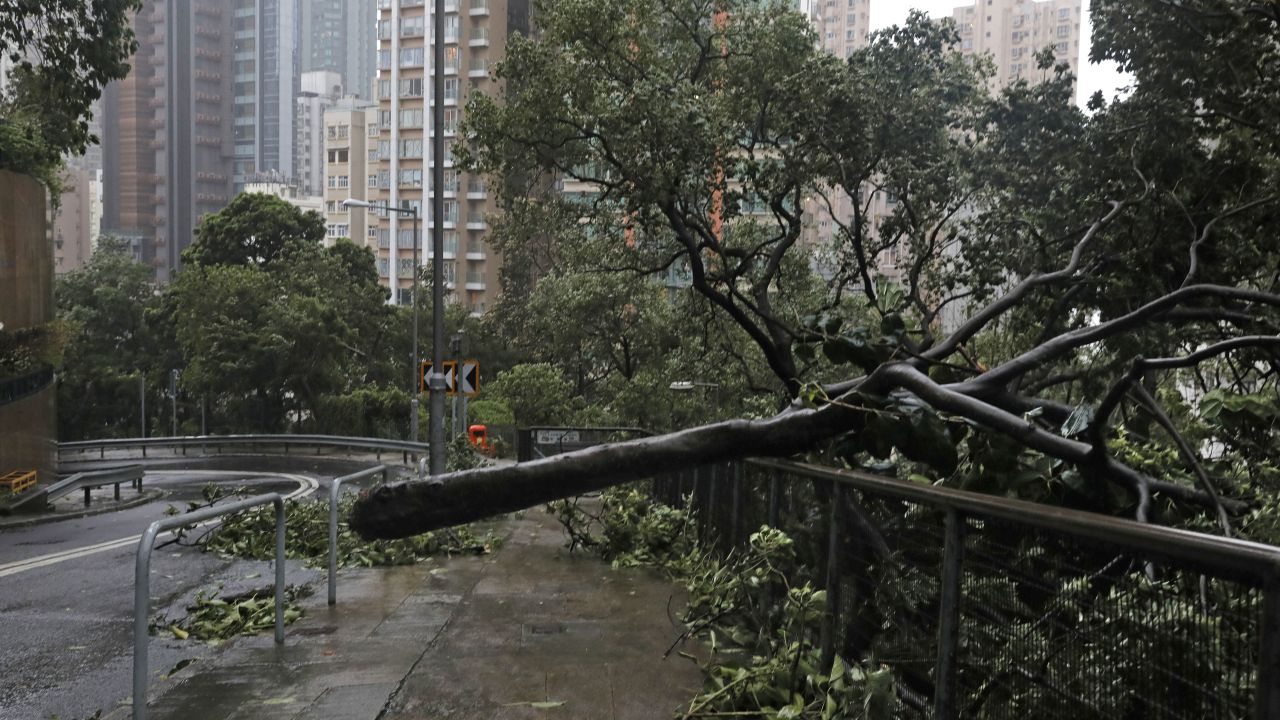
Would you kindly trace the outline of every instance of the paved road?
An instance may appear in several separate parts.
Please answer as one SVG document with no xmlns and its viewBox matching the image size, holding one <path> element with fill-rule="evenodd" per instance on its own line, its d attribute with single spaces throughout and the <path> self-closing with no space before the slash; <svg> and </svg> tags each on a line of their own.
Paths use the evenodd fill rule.
<svg viewBox="0 0 1280 720">
<path fill-rule="evenodd" d="M 270 475 L 230 471 L 161 471 L 147 474 L 143 487 L 166 490 L 165 497 L 145 505 L 108 514 L 0 531 L 0 719 L 83 718 L 100 709 L 108 712 L 130 695 L 133 566 L 139 534 L 172 504 L 185 509 L 187 501 L 200 499 L 200 488 L 207 482 L 250 486 L 253 491 L 310 494 L 322 485 L 313 475 L 276 473 Z M 248 588 L 270 582 L 269 563 L 227 560 L 189 548 L 171 545 L 156 552 L 152 562 L 153 611 L 177 615 L 198 589 L 221 583 Z M 151 644 L 151 670 L 159 672 L 210 650 L 202 646 L 154 637 Z M 316 573 L 290 563 L 290 583 L 315 579 Z"/>
</svg>

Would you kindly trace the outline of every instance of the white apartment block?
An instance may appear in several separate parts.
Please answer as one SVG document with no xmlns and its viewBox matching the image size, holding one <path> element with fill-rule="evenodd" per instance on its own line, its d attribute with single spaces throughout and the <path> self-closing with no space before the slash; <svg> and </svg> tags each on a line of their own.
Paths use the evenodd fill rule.
<svg viewBox="0 0 1280 720">
<path fill-rule="evenodd" d="M 371 223 L 372 211 L 362 208 L 349 208 L 342 205 L 346 199 L 371 200 L 376 192 L 379 166 L 378 150 L 379 128 L 377 124 L 378 111 L 376 107 L 369 106 L 361 107 L 359 102 L 327 110 L 324 114 L 324 160 L 325 186 L 323 190 L 323 211 L 326 221 L 326 247 L 341 238 L 349 239 L 356 244 L 377 249 L 376 230 Z"/>
<path fill-rule="evenodd" d="M 1023 78 L 1034 82 L 1038 77 L 1035 53 L 1048 48 L 1052 50 L 1057 62 L 1068 64 L 1074 73 L 1079 71 L 1081 48 L 1082 0 L 978 0 L 974 4 L 956 7 L 952 14 L 961 36 L 960 51 L 966 54 L 989 53 L 995 61 L 996 73 L 993 84 L 997 88 Z"/>
<path fill-rule="evenodd" d="M 488 219 L 497 207 L 482 178 L 461 172 L 454 164 L 453 149 L 465 103 L 473 92 L 497 93 L 496 83 L 489 78 L 489 68 L 502 56 L 509 33 L 528 32 L 529 0 L 445 0 L 443 126 L 444 160 L 444 276 L 446 296 L 477 314 L 485 311 L 499 292 L 499 260 L 487 245 Z M 376 188 L 370 188 L 370 201 L 418 211 L 420 223 L 417 235 L 419 264 L 429 266 L 431 259 L 431 232 L 433 128 L 432 87 L 434 45 L 433 4 L 417 0 L 379 0 L 377 101 L 378 117 Z M 378 243 L 379 271 L 397 303 L 410 302 L 414 261 L 414 233 L 411 217 L 405 213 L 375 213 L 373 234 Z"/>
<path fill-rule="evenodd" d="M 806 4 L 801 6 L 801 12 L 805 12 L 808 5 L 808 15 L 813 19 L 819 38 L 820 47 L 827 52 L 838 57 L 846 57 L 867 44 L 870 30 L 870 0 L 809 0 Z"/>
</svg>

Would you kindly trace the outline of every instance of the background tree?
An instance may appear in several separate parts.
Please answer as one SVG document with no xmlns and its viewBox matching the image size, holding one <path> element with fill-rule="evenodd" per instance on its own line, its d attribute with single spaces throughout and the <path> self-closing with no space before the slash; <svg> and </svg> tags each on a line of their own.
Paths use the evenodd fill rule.
<svg viewBox="0 0 1280 720">
<path fill-rule="evenodd" d="M 196 240 L 183 254 L 183 261 L 201 266 L 224 265 L 253 265 L 267 267 L 310 245 L 318 245 L 325 236 L 324 218 L 318 213 L 302 211 L 281 198 L 266 194 L 240 193 L 223 209 L 204 218 L 196 229 Z"/>
<path fill-rule="evenodd" d="M 125 77 L 129 69 L 128 60 L 137 47 L 130 24 L 132 13 L 141 6 L 140 0 L 40 0 L 19 0 L 6 4 L 0 15 L 0 49 L 13 65 L 9 86 L 0 101 L 0 168 L 32 174 L 49 183 L 64 154 L 80 154 L 96 139 L 90 134 L 88 121 L 92 104 L 100 95 L 107 82 Z"/>
<path fill-rule="evenodd" d="M 58 316 L 71 331 L 64 366 L 58 377 L 58 408 L 59 438 L 66 440 L 106 437 L 134 437 L 139 435 L 139 381 L 156 371 L 155 336 L 146 316 L 158 306 L 159 299 L 152 269 L 135 259 L 126 241 L 104 235 L 86 265 L 59 278 L 55 290 Z"/>
<path fill-rule="evenodd" d="M 322 248 L 323 221 L 316 213 L 306 213 L 271 195 L 241 194 L 223 210 L 204 219 L 184 257 L 188 265 L 167 291 L 165 312 L 156 319 L 173 331 L 175 344 L 181 351 L 183 391 L 210 399 L 219 428 L 273 432 L 297 427 L 323 431 L 328 425 L 363 428 L 383 432 L 407 420 L 407 412 L 393 411 L 397 391 L 407 393 L 408 318 L 403 312 L 385 305 L 386 290 L 379 285 L 373 253 L 345 242 Z"/>
</svg>

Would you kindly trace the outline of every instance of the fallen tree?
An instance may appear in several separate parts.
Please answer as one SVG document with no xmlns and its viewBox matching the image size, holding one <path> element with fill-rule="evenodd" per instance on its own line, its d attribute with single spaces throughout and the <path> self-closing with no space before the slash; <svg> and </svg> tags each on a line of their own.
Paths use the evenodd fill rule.
<svg viewBox="0 0 1280 720">
<path fill-rule="evenodd" d="M 992 96 L 986 90 L 990 68 L 949 51 L 960 39 L 954 28 L 916 16 L 843 61 L 818 51 L 805 19 L 743 0 L 631 0 L 614 4 L 555 2 L 540 9 L 538 40 L 515 39 L 497 72 L 515 91 L 504 103 L 477 97 L 468 109 L 469 166 L 495 175 L 508 209 L 544 208 L 499 231 L 500 248 L 511 263 L 572 264 L 583 272 L 649 275 L 681 267 L 710 310 L 731 321 L 748 349 L 775 375 L 782 411 L 769 419 L 729 421 L 532 462 L 376 488 L 357 503 L 351 522 L 366 537 L 400 537 L 703 463 L 746 457 L 802 455 L 853 466 L 911 465 L 929 481 L 969 487 L 997 477 L 993 491 L 1129 515 L 1145 521 L 1210 517 L 1225 534 L 1247 507 L 1280 491 L 1276 430 L 1280 395 L 1280 135 L 1273 121 L 1280 94 L 1271 75 L 1219 73 L 1214 53 L 1229 45 L 1236 67 L 1266 67 L 1280 60 L 1273 41 L 1280 22 L 1268 4 L 1235 0 L 1196 0 L 1171 17 L 1161 0 L 1096 2 L 1097 57 L 1116 59 L 1136 78 L 1133 94 L 1110 105 L 1095 97 L 1090 117 L 1074 107 L 1072 78 L 1049 50 L 1040 56 L 1038 84 L 1019 82 Z M 815 298 L 805 222 L 842 202 L 852 203 L 852 219 L 834 211 L 824 292 Z M 592 189 L 579 199 L 530 191 L 570 179 Z M 947 319 L 960 306 L 968 319 Z"/>
</svg>

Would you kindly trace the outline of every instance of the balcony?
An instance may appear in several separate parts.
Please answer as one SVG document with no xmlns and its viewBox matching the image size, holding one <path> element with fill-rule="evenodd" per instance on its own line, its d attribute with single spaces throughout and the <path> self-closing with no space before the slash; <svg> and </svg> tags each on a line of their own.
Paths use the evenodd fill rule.
<svg viewBox="0 0 1280 720">
<path fill-rule="evenodd" d="M 489 12 L 488 4 L 487 0 L 470 0 L 469 13 L 472 16 L 487 16 Z"/>
<path fill-rule="evenodd" d="M 472 29 L 468 42 L 469 47 L 489 47 L 489 37 L 488 28 L 484 27 L 477 27 Z"/>
<path fill-rule="evenodd" d="M 479 230 L 483 231 L 488 229 L 486 218 L 482 215 L 477 216 L 473 215 L 468 220 L 465 227 L 469 230 Z"/>
<path fill-rule="evenodd" d="M 483 261 L 487 259 L 487 256 L 483 245 L 478 244 L 469 245 L 466 255 L 466 259 L 470 261 Z"/>
<path fill-rule="evenodd" d="M 486 185 L 473 183 L 468 185 L 467 192 L 467 200 L 483 200 L 488 198 Z"/>
</svg>

